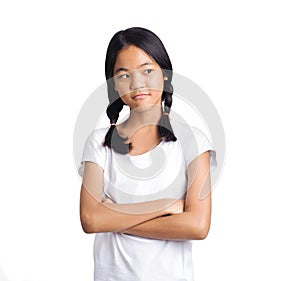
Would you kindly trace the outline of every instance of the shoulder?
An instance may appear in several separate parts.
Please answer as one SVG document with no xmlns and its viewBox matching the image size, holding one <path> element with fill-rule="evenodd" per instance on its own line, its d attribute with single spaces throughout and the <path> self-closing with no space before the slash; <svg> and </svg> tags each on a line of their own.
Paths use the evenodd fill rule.
<svg viewBox="0 0 300 281">
<path fill-rule="evenodd" d="M 182 149 L 185 156 L 186 162 L 188 164 L 194 159 L 201 154 L 206 151 L 210 151 L 211 158 L 211 162 L 214 166 L 216 162 L 216 157 L 214 148 L 211 141 L 205 133 L 199 127 L 195 126 L 179 121 L 172 121 L 171 124 L 175 135 L 178 139 L 180 143 Z"/>
<path fill-rule="evenodd" d="M 106 135 L 106 134 L 108 131 L 110 127 L 106 126 L 108 127 L 104 127 L 98 128 L 93 130 L 94 134 L 101 136 L 102 135 Z"/>
<path fill-rule="evenodd" d="M 107 133 L 109 129 L 109 127 L 103 127 L 99 128 L 92 130 L 88 136 L 87 140 L 93 142 L 97 142 L 95 143 L 101 144 L 104 140 L 105 136 Z"/>
<path fill-rule="evenodd" d="M 85 143 L 84 147 L 81 161 L 81 165 L 78 169 L 79 175 L 83 177 L 84 163 L 86 161 L 88 161 L 96 163 L 101 167 L 102 167 L 104 170 L 107 157 L 107 147 L 103 146 L 103 141 L 104 143 L 105 136 L 109 128 L 104 127 L 106 128 L 98 128 L 91 131 L 88 136 Z"/>
<path fill-rule="evenodd" d="M 104 144 L 105 137 L 109 129 L 108 127 L 102 127 L 104 128 L 99 128 L 91 130 L 88 134 L 85 141 L 84 149 L 84 153 L 90 154 L 92 153 L 96 153 L 100 151 L 104 152 L 105 151 L 107 147 L 106 147 L 102 144 Z"/>
<path fill-rule="evenodd" d="M 174 120 L 170 120 L 175 136 L 178 137 L 181 141 L 185 140 L 190 141 L 195 138 L 199 139 L 203 139 L 207 138 L 206 134 L 199 128 L 193 125 L 191 125 L 182 121 Z"/>
</svg>

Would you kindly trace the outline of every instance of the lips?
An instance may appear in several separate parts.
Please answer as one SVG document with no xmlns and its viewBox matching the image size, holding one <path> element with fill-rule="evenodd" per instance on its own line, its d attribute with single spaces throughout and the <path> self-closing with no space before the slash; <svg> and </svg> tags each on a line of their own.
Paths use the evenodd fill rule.
<svg viewBox="0 0 300 281">
<path fill-rule="evenodd" d="M 141 93 L 135 95 L 131 98 L 145 98 L 143 97 L 149 96 L 149 94 Z"/>
</svg>

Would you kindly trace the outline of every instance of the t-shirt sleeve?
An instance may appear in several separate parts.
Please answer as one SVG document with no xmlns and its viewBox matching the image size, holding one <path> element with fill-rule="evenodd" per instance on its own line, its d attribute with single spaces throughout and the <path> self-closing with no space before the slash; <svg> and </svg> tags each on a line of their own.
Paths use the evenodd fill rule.
<svg viewBox="0 0 300 281">
<path fill-rule="evenodd" d="M 105 136 L 105 135 L 102 129 L 96 129 L 98 130 L 93 130 L 88 137 L 85 143 L 82 156 L 81 163 L 80 167 L 78 168 L 78 172 L 81 177 L 83 176 L 85 161 L 89 161 L 93 162 L 97 164 L 102 168 L 104 169 L 107 155 L 107 149 L 104 145 L 103 147 L 103 143 Z"/>
<path fill-rule="evenodd" d="M 188 131 L 185 135 L 185 143 L 184 141 L 185 149 L 185 160 L 187 165 L 193 160 L 204 152 L 209 151 L 210 155 L 210 166 L 215 168 L 217 165 L 216 156 L 216 152 L 211 142 L 208 138 L 203 131 L 196 127 L 192 126 L 191 126 Z"/>
</svg>

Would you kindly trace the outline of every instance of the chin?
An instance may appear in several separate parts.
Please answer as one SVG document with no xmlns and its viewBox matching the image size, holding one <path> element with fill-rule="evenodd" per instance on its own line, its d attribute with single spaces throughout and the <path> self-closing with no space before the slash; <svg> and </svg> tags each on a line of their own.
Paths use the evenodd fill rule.
<svg viewBox="0 0 300 281">
<path fill-rule="evenodd" d="M 158 107 L 158 105 L 146 103 L 147 104 L 142 104 L 137 106 L 131 109 L 138 112 L 143 112 L 148 111 L 155 108 L 157 105 Z"/>
</svg>

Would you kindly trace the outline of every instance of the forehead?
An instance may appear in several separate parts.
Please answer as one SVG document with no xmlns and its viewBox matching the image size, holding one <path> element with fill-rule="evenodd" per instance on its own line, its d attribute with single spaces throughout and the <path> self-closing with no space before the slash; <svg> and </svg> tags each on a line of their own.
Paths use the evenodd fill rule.
<svg viewBox="0 0 300 281">
<path fill-rule="evenodd" d="M 118 69 L 119 68 L 125 68 L 131 70 L 137 69 L 138 68 L 142 65 L 146 63 L 152 63 L 157 66 L 159 66 L 158 65 L 152 57 L 148 55 L 145 51 L 135 46 L 131 45 L 121 50 L 118 55 L 116 61 L 114 68 L 114 70 Z"/>
</svg>

